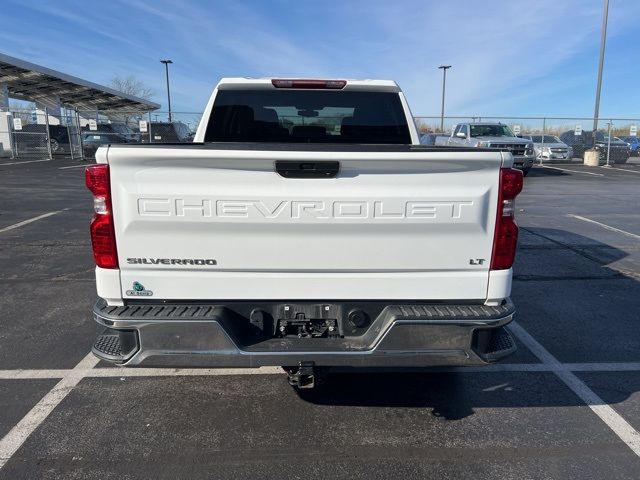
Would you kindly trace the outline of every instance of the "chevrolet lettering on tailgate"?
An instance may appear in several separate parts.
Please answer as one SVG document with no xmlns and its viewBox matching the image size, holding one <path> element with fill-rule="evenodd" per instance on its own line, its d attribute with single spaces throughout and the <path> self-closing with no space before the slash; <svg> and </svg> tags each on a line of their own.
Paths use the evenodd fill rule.
<svg viewBox="0 0 640 480">
<path fill-rule="evenodd" d="M 223 218 L 228 219 L 237 218 L 303 220 L 341 219 L 398 220 L 406 219 L 427 220 L 463 220 L 465 215 L 472 212 L 474 202 L 465 200 L 440 201 L 422 200 L 400 201 L 384 201 L 348 200 L 340 201 L 310 200 L 278 200 L 270 202 L 259 200 L 245 200 L 241 199 L 227 200 L 199 199 L 158 198 L 139 198 L 137 202 L 138 214 L 142 216 L 157 216 Z"/>
</svg>

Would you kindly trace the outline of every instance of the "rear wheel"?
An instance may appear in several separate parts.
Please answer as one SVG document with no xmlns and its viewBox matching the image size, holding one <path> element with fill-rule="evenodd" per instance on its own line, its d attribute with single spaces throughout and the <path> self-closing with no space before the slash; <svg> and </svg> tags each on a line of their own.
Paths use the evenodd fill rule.
<svg viewBox="0 0 640 480">
<path fill-rule="evenodd" d="M 60 149 L 60 145 L 58 141 L 55 139 L 51 139 L 50 142 L 51 150 L 52 152 L 56 152 Z"/>
</svg>

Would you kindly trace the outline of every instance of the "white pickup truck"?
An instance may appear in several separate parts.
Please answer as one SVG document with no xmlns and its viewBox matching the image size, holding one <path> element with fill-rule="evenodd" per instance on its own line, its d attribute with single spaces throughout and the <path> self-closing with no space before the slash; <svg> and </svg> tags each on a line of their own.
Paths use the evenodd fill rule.
<svg viewBox="0 0 640 480">
<path fill-rule="evenodd" d="M 212 94 L 192 144 L 114 145 L 97 150 L 97 164 L 86 169 L 86 183 L 94 198 L 95 214 L 90 227 L 95 262 L 98 299 L 92 315 L 105 329 L 92 348 L 97 357 L 125 366 L 284 367 L 293 386 L 312 387 L 316 373 L 325 367 L 483 365 L 515 351 L 515 345 L 504 325 L 511 321 L 515 309 L 509 298 L 518 230 L 514 217 L 514 199 L 522 188 L 522 172 L 512 169 L 512 154 L 492 149 L 421 146 L 409 107 L 397 83 L 390 81 L 365 81 L 228 78 L 221 81 Z"/>
</svg>

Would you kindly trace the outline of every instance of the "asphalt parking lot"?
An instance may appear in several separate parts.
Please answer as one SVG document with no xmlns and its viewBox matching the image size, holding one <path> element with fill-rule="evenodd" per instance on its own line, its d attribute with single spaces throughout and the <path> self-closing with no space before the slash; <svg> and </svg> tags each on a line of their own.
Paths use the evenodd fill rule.
<svg viewBox="0 0 640 480">
<path fill-rule="evenodd" d="M 512 298 L 519 309 L 512 330 L 519 343 L 518 352 L 499 364 L 481 369 L 426 371 L 368 371 L 357 375 L 347 372 L 332 374 L 322 389 L 297 394 L 277 368 L 255 371 L 203 370 L 115 369 L 99 363 L 88 352 L 99 327 L 89 317 L 96 293 L 87 227 L 91 211 L 91 196 L 83 187 L 83 166 L 68 160 L 0 165 L 0 479 L 257 478 L 518 478 L 640 479 L 640 168 L 639 160 L 609 169 L 572 164 L 533 168 L 517 204 L 521 234 Z"/>
</svg>

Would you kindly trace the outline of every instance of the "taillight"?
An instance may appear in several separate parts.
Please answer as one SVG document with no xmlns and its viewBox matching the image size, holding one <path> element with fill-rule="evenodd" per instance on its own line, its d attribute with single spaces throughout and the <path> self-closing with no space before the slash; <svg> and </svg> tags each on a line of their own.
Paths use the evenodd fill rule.
<svg viewBox="0 0 640 480">
<path fill-rule="evenodd" d="M 272 79 L 272 85 L 277 88 L 287 88 L 310 89 L 341 89 L 345 87 L 347 82 L 344 80 L 325 80 L 303 79 Z"/>
<path fill-rule="evenodd" d="M 514 199 L 521 191 L 523 187 L 523 175 L 521 171 L 509 168 L 501 168 L 500 173 L 497 215 L 493 246 L 491 265 L 491 270 L 501 270 L 511 268 L 514 262 L 517 244 L 518 232 L 518 228 L 515 218 L 515 214 Z"/>
<path fill-rule="evenodd" d="M 113 217 L 112 211 L 111 196 L 109 174 L 109 166 L 105 164 L 98 164 L 86 168 L 85 175 L 85 182 L 87 187 L 92 193 L 94 197 L 94 215 L 90 225 L 90 230 L 93 253 L 96 265 L 99 267 L 109 269 L 118 269 L 118 264 Z"/>
</svg>

